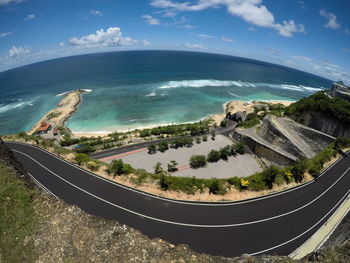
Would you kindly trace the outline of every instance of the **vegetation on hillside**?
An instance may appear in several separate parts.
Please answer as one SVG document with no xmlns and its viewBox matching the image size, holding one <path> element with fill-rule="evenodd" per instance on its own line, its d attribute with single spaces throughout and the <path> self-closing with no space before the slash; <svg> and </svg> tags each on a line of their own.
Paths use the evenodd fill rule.
<svg viewBox="0 0 350 263">
<path fill-rule="evenodd" d="M 328 96 L 322 91 L 320 91 L 308 97 L 303 98 L 287 107 L 286 112 L 287 116 L 299 116 L 303 113 L 307 111 L 314 111 L 321 112 L 333 118 L 345 123 L 350 123 L 350 102 L 340 98 L 332 98 Z"/>
<path fill-rule="evenodd" d="M 33 249 L 33 244 L 30 242 L 25 242 L 25 238 L 34 232 L 39 223 L 37 216 L 34 209 L 33 200 L 35 192 L 26 187 L 23 181 L 17 179 L 10 169 L 0 163 L 0 255 L 0 259 L 4 262 L 26 262 L 33 261 L 35 257 Z"/>
</svg>

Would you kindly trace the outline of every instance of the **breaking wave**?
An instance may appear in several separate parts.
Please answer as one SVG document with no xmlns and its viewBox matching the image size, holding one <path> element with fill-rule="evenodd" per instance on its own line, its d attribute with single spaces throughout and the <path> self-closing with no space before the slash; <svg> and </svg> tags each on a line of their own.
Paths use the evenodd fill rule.
<svg viewBox="0 0 350 263">
<path fill-rule="evenodd" d="M 23 101 L 22 99 L 18 99 L 16 102 L 12 102 L 7 104 L 3 103 L 0 104 L 0 113 L 2 113 L 6 112 L 10 110 L 16 109 L 20 109 L 25 107 L 28 106 L 33 106 L 33 101 Z"/>
<path fill-rule="evenodd" d="M 270 88 L 283 89 L 303 92 L 307 92 L 311 93 L 323 90 L 325 88 L 319 88 L 302 85 L 279 84 L 259 83 L 255 83 L 240 81 L 224 80 L 204 79 L 202 80 L 190 80 L 174 81 L 170 81 L 162 84 L 157 88 L 160 89 L 185 88 L 191 88 L 214 87 L 237 87 L 241 88 L 248 87 L 258 88 L 259 87 Z M 155 92 L 145 96 L 156 96 Z"/>
</svg>

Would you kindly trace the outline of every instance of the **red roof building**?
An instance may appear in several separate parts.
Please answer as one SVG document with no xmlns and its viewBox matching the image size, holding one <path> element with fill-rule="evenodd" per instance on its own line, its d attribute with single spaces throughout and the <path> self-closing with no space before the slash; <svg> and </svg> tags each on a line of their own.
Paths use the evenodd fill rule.
<svg viewBox="0 0 350 263">
<path fill-rule="evenodd" d="M 44 121 L 40 123 L 42 124 L 41 125 L 37 130 L 37 132 L 46 132 L 51 128 L 51 124 L 48 123 Z"/>
</svg>

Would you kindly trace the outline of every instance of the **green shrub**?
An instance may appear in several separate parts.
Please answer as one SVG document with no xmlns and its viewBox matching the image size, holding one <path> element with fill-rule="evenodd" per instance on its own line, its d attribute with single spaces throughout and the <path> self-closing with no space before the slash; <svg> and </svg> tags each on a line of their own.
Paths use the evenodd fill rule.
<svg viewBox="0 0 350 263">
<path fill-rule="evenodd" d="M 208 138 L 209 137 L 205 135 L 205 136 L 202 137 L 202 141 L 205 142 L 206 142 Z"/>
<path fill-rule="evenodd" d="M 221 156 L 220 157 L 220 152 L 216 150 L 211 150 L 208 154 L 207 161 L 210 162 L 218 162 L 220 160 Z"/>
<path fill-rule="evenodd" d="M 227 127 L 227 120 L 225 119 L 221 121 L 220 124 L 221 127 Z"/>
<path fill-rule="evenodd" d="M 89 161 L 90 159 L 88 155 L 84 153 L 78 153 L 77 155 L 76 153 L 75 160 L 78 165 L 81 165 Z"/>
<path fill-rule="evenodd" d="M 261 174 L 262 179 L 267 187 L 270 189 L 272 189 L 274 183 L 277 176 L 280 171 L 277 167 L 273 166 L 269 166 L 271 167 L 266 168 Z"/>
<path fill-rule="evenodd" d="M 121 159 L 116 159 L 118 160 L 113 160 L 110 164 L 107 169 L 107 173 L 110 174 L 114 175 L 113 176 L 125 174 L 129 174 L 133 172 L 135 170 L 129 164 L 125 164 Z"/>
<path fill-rule="evenodd" d="M 156 144 L 150 144 L 149 146 L 148 144 L 147 150 L 148 148 L 148 153 L 151 154 L 153 154 L 157 152 L 157 148 Z"/>
<path fill-rule="evenodd" d="M 163 174 L 164 172 L 164 170 L 161 163 L 159 162 L 158 161 L 154 167 L 154 173 L 157 174 Z"/>
<path fill-rule="evenodd" d="M 306 159 L 300 159 L 292 166 L 291 171 L 292 174 L 295 182 L 299 183 L 302 182 L 303 178 L 304 178 L 304 174 L 307 170 L 308 166 L 308 163 Z"/>
<path fill-rule="evenodd" d="M 195 139 L 197 144 L 200 144 L 201 142 L 201 137 L 196 137 L 196 139 Z"/>
<path fill-rule="evenodd" d="M 179 164 L 174 160 L 172 160 L 168 163 L 167 168 L 168 172 L 174 172 L 178 170 L 177 165 Z"/>
<path fill-rule="evenodd" d="M 226 193 L 226 188 L 224 187 L 222 182 L 216 179 L 214 179 L 210 184 L 209 189 L 209 193 L 217 195 L 217 194 L 221 194 L 222 195 Z"/>
<path fill-rule="evenodd" d="M 198 169 L 196 168 L 205 167 L 207 163 L 207 161 L 206 156 L 202 155 L 193 155 L 190 159 L 190 164 L 191 168 Z"/>
<path fill-rule="evenodd" d="M 245 150 L 244 152 L 244 144 L 241 142 L 239 142 L 235 144 L 234 147 L 234 151 L 240 154 L 244 154 Z"/>
<path fill-rule="evenodd" d="M 169 148 L 168 143 L 164 141 L 165 142 L 160 142 L 158 145 L 158 151 L 163 152 L 167 151 Z"/>
</svg>

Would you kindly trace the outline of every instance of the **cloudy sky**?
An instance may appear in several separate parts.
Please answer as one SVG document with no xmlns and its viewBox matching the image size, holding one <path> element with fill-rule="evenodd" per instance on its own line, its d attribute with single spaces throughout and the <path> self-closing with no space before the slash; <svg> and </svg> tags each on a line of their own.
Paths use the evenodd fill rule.
<svg viewBox="0 0 350 263">
<path fill-rule="evenodd" d="M 335 80 L 342 80 L 350 84 L 350 1 L 345 0 L 185 0 L 51 0 L 0 0 L 0 71 L 43 60 L 60 57 L 86 53 L 125 50 L 148 49 L 187 50 L 227 54 L 251 58 L 275 63 L 303 70 Z"/>
</svg>

